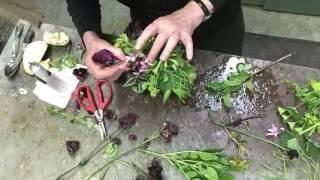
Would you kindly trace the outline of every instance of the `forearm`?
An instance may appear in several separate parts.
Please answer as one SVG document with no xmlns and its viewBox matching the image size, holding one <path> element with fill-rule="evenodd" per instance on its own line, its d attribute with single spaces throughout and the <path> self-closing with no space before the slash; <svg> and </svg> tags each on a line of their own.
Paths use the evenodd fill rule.
<svg viewBox="0 0 320 180">
<path fill-rule="evenodd" d="M 84 38 L 84 36 L 85 32 L 90 31 L 94 32 L 98 35 L 102 34 L 101 29 L 101 20 L 100 7 L 99 0 L 66 0 L 68 5 L 67 8 L 69 13 L 72 18 L 72 20 L 79 33 L 80 37 Z"/>
</svg>

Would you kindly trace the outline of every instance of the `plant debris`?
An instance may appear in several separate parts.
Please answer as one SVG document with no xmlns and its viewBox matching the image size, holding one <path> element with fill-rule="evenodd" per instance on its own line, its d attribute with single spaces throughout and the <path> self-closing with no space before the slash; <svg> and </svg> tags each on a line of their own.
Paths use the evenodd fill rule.
<svg viewBox="0 0 320 180">
<path fill-rule="evenodd" d="M 81 68 L 77 68 L 73 69 L 73 75 L 77 77 L 77 79 L 82 81 L 85 80 L 88 75 L 87 69 L 85 68 L 79 67 Z"/>
<path fill-rule="evenodd" d="M 118 154 L 119 148 L 119 144 L 117 144 L 112 142 L 110 143 L 109 143 L 105 146 L 103 156 L 105 159 L 112 158 L 116 157 Z"/>
<path fill-rule="evenodd" d="M 131 128 L 136 122 L 137 115 L 133 113 L 127 113 L 127 114 L 119 119 L 119 128 L 122 129 L 126 130 Z"/>
<path fill-rule="evenodd" d="M 165 143 L 167 143 L 171 142 L 171 140 L 173 136 L 177 136 L 178 134 L 178 126 L 174 124 L 167 121 L 165 121 L 162 126 L 163 126 L 163 131 L 161 132 L 161 136 L 164 137 L 165 141 Z"/>
<path fill-rule="evenodd" d="M 120 139 L 116 137 L 115 137 L 111 139 L 111 142 L 117 145 L 121 145 L 121 143 L 122 143 Z"/>
<path fill-rule="evenodd" d="M 151 165 L 152 166 L 148 167 L 148 175 L 147 180 L 161 180 L 163 179 L 161 174 L 163 169 L 160 164 L 159 160 L 156 158 L 154 158 L 151 163 Z"/>
<path fill-rule="evenodd" d="M 108 120 L 112 120 L 116 118 L 116 114 L 114 113 L 115 112 L 109 109 L 105 109 L 104 114 L 105 119 Z"/>
<path fill-rule="evenodd" d="M 61 117 L 61 119 L 63 119 L 67 120 L 72 123 L 76 123 L 84 125 L 89 128 L 91 128 L 97 126 L 95 122 L 94 121 L 93 117 L 88 116 L 86 113 L 82 112 L 67 112 L 63 109 L 57 108 L 53 106 L 46 106 L 45 109 L 49 114 L 53 116 L 53 115 Z"/>
<path fill-rule="evenodd" d="M 134 134 L 130 134 L 128 137 L 129 140 L 132 141 L 136 141 L 137 140 L 137 136 Z"/>
<path fill-rule="evenodd" d="M 206 180 L 227 179 L 233 179 L 233 176 L 229 173 L 232 169 L 228 161 L 220 150 L 209 149 L 207 150 L 196 150 L 176 152 L 166 153 L 159 153 L 151 151 L 145 150 L 141 150 L 141 151 L 154 156 L 164 159 L 168 161 L 178 169 L 187 180 L 196 179 Z"/>
<path fill-rule="evenodd" d="M 66 141 L 66 146 L 67 152 L 68 152 L 70 156 L 74 157 L 77 151 L 79 150 L 80 146 L 80 142 L 78 141 L 72 140 L 68 140 L 70 141 Z"/>
</svg>

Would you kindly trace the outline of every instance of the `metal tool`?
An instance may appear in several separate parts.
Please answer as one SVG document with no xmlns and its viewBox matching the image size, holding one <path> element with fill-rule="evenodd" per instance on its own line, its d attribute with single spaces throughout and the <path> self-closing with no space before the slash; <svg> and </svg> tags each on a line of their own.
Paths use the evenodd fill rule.
<svg viewBox="0 0 320 180">
<path fill-rule="evenodd" d="M 87 84 L 80 84 L 75 91 L 75 97 L 81 108 L 89 112 L 94 114 L 96 118 L 96 121 L 100 128 L 101 138 L 104 139 L 108 136 L 106 125 L 104 119 L 104 110 L 108 107 L 111 102 L 112 98 L 112 87 L 109 81 L 107 80 L 97 80 L 96 83 L 96 88 L 95 92 L 97 95 L 97 104 L 93 96 L 93 92 L 91 90 L 90 86 Z M 104 95 L 105 95 L 103 91 L 103 86 L 105 86 L 107 90 L 106 94 L 106 98 Z"/>
<path fill-rule="evenodd" d="M 23 58 L 23 54 L 25 49 L 28 44 L 32 42 L 32 40 L 34 37 L 34 32 L 32 29 L 31 24 L 29 27 L 24 37 L 23 42 L 23 48 L 21 52 L 19 51 L 20 47 L 20 45 L 18 45 L 20 42 L 20 40 L 19 40 L 23 31 L 23 24 L 20 28 L 19 25 L 16 29 L 15 34 L 15 39 L 14 43 L 13 48 L 12 58 L 5 67 L 5 74 L 6 76 L 11 78 L 15 76 L 17 74 L 19 67 L 20 64 Z"/>
</svg>

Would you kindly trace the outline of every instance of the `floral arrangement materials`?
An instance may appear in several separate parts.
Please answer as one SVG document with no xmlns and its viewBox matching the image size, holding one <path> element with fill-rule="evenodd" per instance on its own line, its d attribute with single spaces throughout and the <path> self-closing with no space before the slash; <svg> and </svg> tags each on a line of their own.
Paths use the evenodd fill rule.
<svg viewBox="0 0 320 180">
<path fill-rule="evenodd" d="M 163 103 L 166 103 L 171 95 L 178 97 L 181 102 L 185 102 L 186 98 L 190 96 L 193 83 L 196 77 L 196 68 L 185 60 L 184 56 L 184 52 L 181 46 L 177 46 L 173 51 L 167 61 L 161 61 L 157 59 L 153 61 L 151 65 L 147 62 L 143 54 L 147 54 L 151 48 L 153 41 L 152 39 L 147 42 L 145 46 L 141 51 L 137 53 L 134 48 L 134 41 L 129 40 L 129 38 L 125 34 L 121 34 L 115 43 L 115 46 L 122 49 L 127 56 L 137 56 L 135 62 L 136 62 L 133 66 L 134 72 L 128 80 L 124 85 L 132 88 L 134 92 L 138 93 L 149 92 L 151 97 L 155 97 L 159 94 L 162 94 L 163 98 Z"/>
<path fill-rule="evenodd" d="M 207 84 L 207 88 L 212 91 L 217 92 L 218 96 L 223 98 L 222 99 L 223 103 L 225 107 L 230 108 L 231 108 L 232 104 L 231 96 L 238 92 L 243 86 L 250 91 L 253 91 L 253 83 L 252 72 L 250 72 L 251 67 L 252 69 L 252 64 L 239 64 L 237 67 L 237 72 L 232 74 L 228 76 L 226 80 L 220 81 L 208 82 Z"/>
<path fill-rule="evenodd" d="M 234 179 L 230 172 L 232 169 L 228 161 L 220 150 L 208 149 L 210 150 L 204 150 L 186 151 L 167 153 L 159 153 L 146 150 L 141 150 L 141 151 L 154 156 L 164 159 L 168 161 L 178 169 L 184 176 L 188 180 L 194 179 L 209 180 L 219 180 L 217 179 L 225 180 Z"/>
<path fill-rule="evenodd" d="M 289 129 L 300 135 L 300 136 L 305 135 L 310 137 L 315 133 L 320 135 L 320 100 L 319 102 L 320 94 L 320 81 L 310 80 L 308 84 L 304 87 L 299 86 L 298 84 L 294 84 L 295 95 L 300 102 L 297 106 L 287 107 L 278 107 L 278 112 L 283 122 L 284 122 L 288 125 Z M 303 106 L 305 109 L 305 113 L 299 113 L 298 108 Z"/>
<path fill-rule="evenodd" d="M 278 127 L 273 124 L 272 123 L 272 128 L 267 129 L 268 134 L 267 132 L 266 136 L 272 136 L 276 137 L 280 135 L 283 130 L 284 132 L 284 128 L 282 127 Z"/>
</svg>

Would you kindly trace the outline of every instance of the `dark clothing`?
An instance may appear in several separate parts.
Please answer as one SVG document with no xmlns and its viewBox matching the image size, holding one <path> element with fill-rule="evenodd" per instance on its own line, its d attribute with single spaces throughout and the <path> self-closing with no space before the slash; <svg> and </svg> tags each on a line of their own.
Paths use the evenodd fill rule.
<svg viewBox="0 0 320 180">
<path fill-rule="evenodd" d="M 233 54 L 241 55 L 244 33 L 244 24 L 240 0 L 210 0 L 214 7 L 214 14 L 209 20 L 201 24 L 195 31 L 193 35 L 194 47 L 200 49 L 209 50 Z M 128 29 L 130 34 L 130 30 L 138 31 L 138 29 L 142 30 L 150 23 L 157 18 L 161 16 L 167 15 L 183 7 L 190 0 L 118 0 L 129 7 L 132 21 L 129 25 Z M 81 37 L 82 37 L 83 33 L 90 30 L 102 35 L 101 28 L 101 17 L 99 0 L 67 0 L 68 7 L 68 11 Z"/>
</svg>

